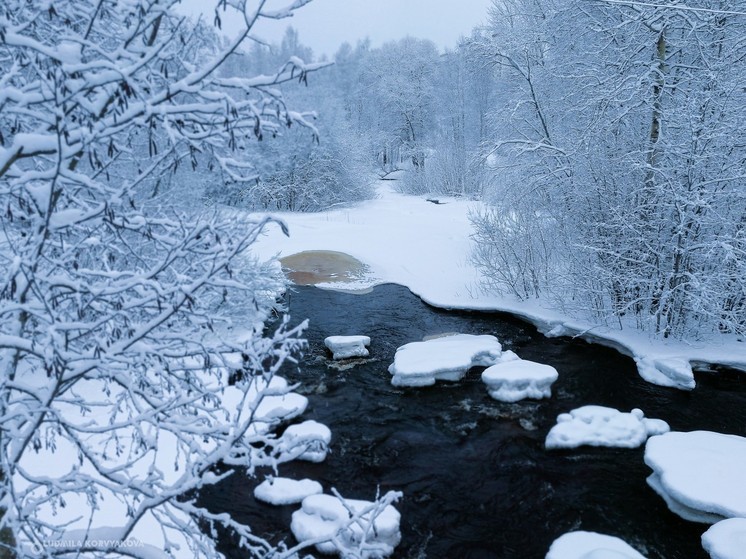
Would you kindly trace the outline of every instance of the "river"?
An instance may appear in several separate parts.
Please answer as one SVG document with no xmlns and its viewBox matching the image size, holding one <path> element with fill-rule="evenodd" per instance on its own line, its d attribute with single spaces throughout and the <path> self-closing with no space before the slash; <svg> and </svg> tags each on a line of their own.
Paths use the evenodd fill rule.
<svg viewBox="0 0 746 559">
<path fill-rule="evenodd" d="M 280 474 L 291 478 L 309 477 L 321 482 L 327 493 L 332 486 L 349 498 L 373 499 L 377 490 L 402 490 L 405 498 L 396 505 L 402 515 L 402 539 L 394 558 L 465 559 L 543 559 L 552 541 L 567 531 L 583 529 L 620 537 L 651 559 L 707 559 L 699 540 L 707 525 L 687 522 L 674 515 L 644 481 L 651 471 L 643 462 L 643 449 L 585 448 L 546 452 L 543 440 L 559 414 L 586 404 L 604 405 L 627 411 L 639 406 L 648 417 L 664 419 L 677 431 L 704 429 L 746 436 L 746 375 L 696 373 L 698 387 L 691 393 L 647 384 L 637 374 L 634 362 L 614 350 L 576 340 L 545 338 L 531 326 L 505 314 L 440 310 L 427 305 L 402 286 L 384 285 L 363 296 L 296 286 L 288 298 L 290 312 L 295 322 L 309 317 L 308 348 L 300 364 L 282 373 L 292 382 L 301 382 L 311 405 L 301 419 L 314 419 L 329 426 L 333 434 L 331 452 L 323 464 L 297 462 L 281 466 Z M 552 365 L 560 372 L 551 399 L 507 404 L 490 399 L 476 369 L 458 383 L 439 383 L 433 387 L 413 389 L 392 388 L 387 370 L 398 346 L 443 332 L 496 335 L 506 349 L 514 350 L 520 357 Z M 290 516 L 299 506 L 274 507 L 254 501 L 252 490 L 258 481 L 239 474 L 203 491 L 200 500 L 214 512 L 228 512 L 271 540 L 294 542 L 289 530 Z M 345 371 L 331 367 L 322 341 L 326 336 L 363 334 L 371 337 L 371 359 Z M 242 557 L 228 536 L 221 537 L 220 548 L 228 557 Z"/>
</svg>

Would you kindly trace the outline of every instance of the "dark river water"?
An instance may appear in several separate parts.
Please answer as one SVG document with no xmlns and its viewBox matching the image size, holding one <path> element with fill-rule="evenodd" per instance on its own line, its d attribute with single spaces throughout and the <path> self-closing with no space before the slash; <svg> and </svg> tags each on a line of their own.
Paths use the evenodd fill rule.
<svg viewBox="0 0 746 559">
<path fill-rule="evenodd" d="M 675 431 L 703 429 L 746 436 L 746 377 L 739 374 L 697 374 L 698 388 L 692 393 L 652 386 L 638 377 L 632 360 L 606 348 L 579 341 L 545 338 L 529 325 L 503 314 L 443 311 L 426 305 L 402 286 L 383 285 L 366 295 L 353 295 L 298 286 L 288 298 L 293 319 L 310 318 L 309 347 L 299 367 L 284 371 L 288 380 L 301 382 L 311 404 L 301 420 L 314 419 L 329 425 L 333 434 L 331 453 L 321 465 L 297 462 L 281 466 L 280 476 L 318 479 L 327 493 L 333 486 L 348 498 L 374 499 L 376 489 L 402 491 L 405 497 L 396 505 L 402 516 L 402 541 L 393 557 L 443 559 L 543 559 L 552 541 L 569 530 L 590 530 L 620 537 L 651 559 L 707 559 L 699 538 L 708 525 L 687 522 L 674 515 L 644 481 L 651 471 L 643 462 L 643 449 L 606 449 L 544 450 L 544 438 L 559 414 L 586 404 L 604 405 L 627 411 L 639 406 L 648 417 L 665 419 Z M 387 369 L 398 346 L 443 332 L 493 335 L 523 358 L 552 365 L 560 372 L 551 399 L 505 404 L 490 399 L 476 369 L 459 383 L 440 383 L 430 388 L 404 389 L 392 387 Z M 237 474 L 201 494 L 202 502 L 215 512 L 227 512 L 271 540 L 295 544 L 289 529 L 291 513 L 299 506 L 274 507 L 255 501 L 252 490 L 259 481 Z M 327 335 L 370 335 L 371 360 L 348 370 L 330 368 L 323 340 Z M 221 537 L 220 549 L 230 557 L 241 557 L 229 537 Z"/>
</svg>

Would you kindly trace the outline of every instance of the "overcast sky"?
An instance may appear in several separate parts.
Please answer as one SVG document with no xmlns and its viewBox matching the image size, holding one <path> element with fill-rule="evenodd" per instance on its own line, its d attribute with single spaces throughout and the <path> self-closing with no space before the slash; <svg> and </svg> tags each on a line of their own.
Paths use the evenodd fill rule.
<svg viewBox="0 0 746 559">
<path fill-rule="evenodd" d="M 291 25 L 297 29 L 302 43 L 311 47 L 317 57 L 323 54 L 332 56 L 340 45 L 346 41 L 354 45 L 358 39 L 370 38 L 374 47 L 386 42 L 409 36 L 432 40 L 441 48 L 453 48 L 461 35 L 468 35 L 474 26 L 486 22 L 488 9 L 493 0 L 315 0 L 298 10 L 293 17 L 279 22 L 262 22 L 258 35 L 271 42 L 279 42 L 287 26 Z M 201 7 L 215 5 L 214 0 L 183 0 L 184 9 L 191 13 L 198 13 Z M 273 0 L 276 6 L 286 6 L 291 0 Z M 224 22 L 224 27 L 230 29 L 230 22 Z"/>
</svg>

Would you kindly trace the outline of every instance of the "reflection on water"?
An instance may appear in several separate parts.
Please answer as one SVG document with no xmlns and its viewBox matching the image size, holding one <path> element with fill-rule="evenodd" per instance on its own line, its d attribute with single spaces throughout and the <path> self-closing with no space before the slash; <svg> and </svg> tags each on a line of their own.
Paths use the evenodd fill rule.
<svg viewBox="0 0 746 559">
<path fill-rule="evenodd" d="M 296 285 L 315 285 L 323 283 L 346 282 L 352 282 L 362 279 L 366 276 L 368 269 L 366 265 L 352 256 L 342 252 L 313 250 L 301 252 L 281 258 L 280 262 L 288 278 Z"/>
<path fill-rule="evenodd" d="M 302 419 L 315 419 L 328 425 L 333 432 L 332 451 L 323 464 L 294 463 L 283 465 L 279 474 L 297 478 L 308 477 L 319 480 L 327 492 L 334 486 L 346 497 L 372 499 L 377 488 L 403 490 L 405 499 L 396 506 L 402 513 L 403 540 L 394 557 L 442 559 L 542 559 L 553 540 L 567 531 L 580 529 L 620 536 L 650 559 L 706 559 L 699 538 L 708 526 L 687 522 L 669 512 L 662 500 L 644 482 L 650 471 L 643 463 L 643 450 L 585 448 L 547 452 L 542 443 L 558 414 L 586 404 L 606 405 L 626 411 L 639 406 L 647 416 L 664 419 L 676 430 L 706 429 L 743 435 L 746 424 L 746 384 L 741 377 L 698 376 L 698 389 L 686 392 L 649 385 L 637 376 L 633 361 L 609 349 L 583 342 L 544 338 L 530 326 L 500 314 L 439 311 L 424 304 L 404 288 L 387 284 L 362 297 L 298 286 L 289 296 L 289 308 L 296 322 L 310 317 L 309 348 L 299 367 L 284 371 L 290 381 L 301 381 L 311 404 Z M 476 369 L 458 383 L 441 383 L 429 388 L 409 389 L 392 387 L 387 369 L 398 346 L 441 332 L 492 334 L 521 357 L 555 366 L 560 374 L 551 399 L 507 404 L 490 400 Z M 216 512 L 228 512 L 269 538 L 294 542 L 288 528 L 294 507 L 272 507 L 255 501 L 251 492 L 258 482 L 239 474 L 202 493 L 203 503 Z M 362 334 L 371 336 L 371 358 L 348 369 L 330 368 L 323 340 L 325 336 Z M 241 557 L 228 537 L 221 539 L 221 550 L 231 557 Z"/>
</svg>

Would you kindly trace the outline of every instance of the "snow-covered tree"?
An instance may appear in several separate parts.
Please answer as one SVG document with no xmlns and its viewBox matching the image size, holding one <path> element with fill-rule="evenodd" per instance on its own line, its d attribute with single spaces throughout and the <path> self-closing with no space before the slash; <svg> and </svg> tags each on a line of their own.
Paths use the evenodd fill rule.
<svg viewBox="0 0 746 559">
<path fill-rule="evenodd" d="M 293 0 L 285 8 L 269 10 L 264 0 L 222 0 L 215 9 L 215 24 L 227 18 L 244 22 L 244 30 L 229 41 L 173 12 L 174 0 L 7 0 L 0 9 L 0 263 L 0 529 L 18 557 L 68 556 L 217 557 L 210 527 L 219 523 L 233 531 L 249 554 L 266 557 L 277 550 L 234 519 L 196 507 L 193 492 L 232 473 L 214 468 L 217 463 L 249 470 L 291 459 L 294 451 L 280 445 L 271 430 L 281 421 L 301 413 L 306 402 L 274 374 L 301 347 L 300 328 L 288 329 L 286 321 L 265 334 L 262 326 L 284 284 L 273 267 L 254 262 L 247 250 L 271 219 L 235 221 L 220 215 L 164 207 L 156 194 L 161 180 L 185 169 L 206 165 L 237 183 L 255 183 L 257 164 L 244 155 L 247 145 L 296 125 L 316 134 L 307 114 L 288 109 L 277 86 L 285 82 L 303 80 L 317 67 L 294 57 L 269 74 L 225 78 L 217 71 L 264 18 L 285 18 L 309 0 Z"/>
<path fill-rule="evenodd" d="M 665 336 L 688 336 L 717 329 L 742 333 L 746 326 L 744 218 L 743 169 L 746 158 L 743 135 L 745 55 L 743 5 L 738 2 L 690 2 L 685 10 L 663 4 L 584 2 L 573 0 L 507 0 L 494 3 L 492 18 L 492 58 L 499 67 L 500 108 L 494 112 L 496 135 L 490 158 L 494 168 L 492 199 L 500 210 L 476 216 L 479 259 L 493 282 L 523 297 L 545 294 L 556 295 L 571 310 L 623 324 L 627 321 Z"/>
</svg>

